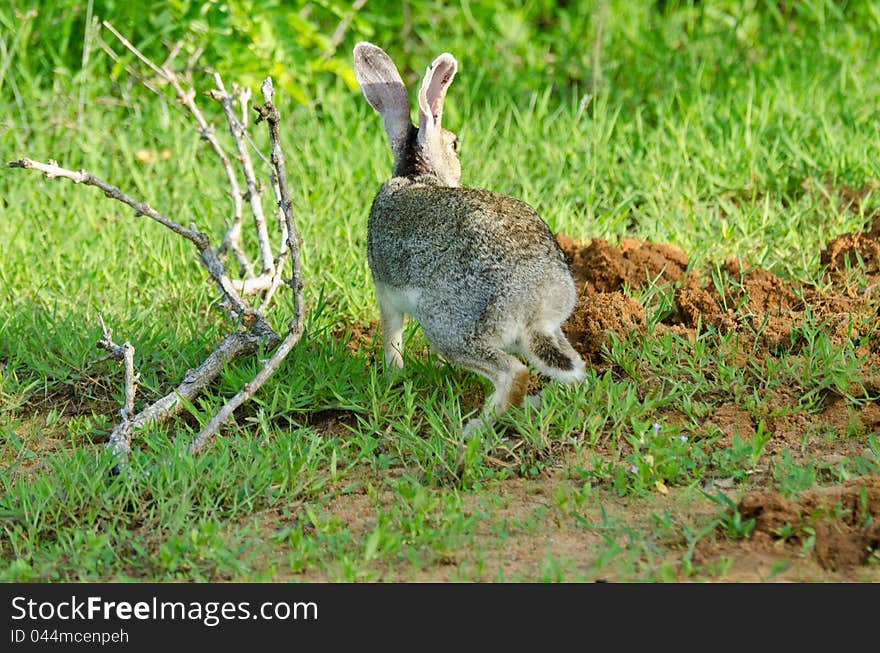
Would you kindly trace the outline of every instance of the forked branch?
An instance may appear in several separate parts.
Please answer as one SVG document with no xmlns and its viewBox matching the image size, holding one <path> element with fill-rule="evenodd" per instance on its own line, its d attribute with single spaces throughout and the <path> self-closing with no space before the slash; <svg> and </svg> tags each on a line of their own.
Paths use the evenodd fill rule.
<svg viewBox="0 0 880 653">
<path fill-rule="evenodd" d="M 193 224 L 186 226 L 112 184 L 84 170 L 74 171 L 61 167 L 53 159 L 45 163 L 26 157 L 7 163 L 7 167 L 39 171 L 48 178 L 61 178 L 100 189 L 105 195 L 134 209 L 136 215 L 154 220 L 195 245 L 202 263 L 222 295 L 222 304 L 240 327 L 228 334 L 200 365 L 186 372 L 182 380 L 172 391 L 136 413 L 134 408 L 138 377 L 133 367 L 134 347 L 128 342 L 118 346 L 102 319 L 103 338 L 96 344 L 125 365 L 125 395 L 120 421 L 111 433 L 109 444 L 121 466 L 130 451 L 132 437 L 147 424 L 160 422 L 176 414 L 216 379 L 226 364 L 235 357 L 254 353 L 262 347 L 275 349 L 254 378 L 243 386 L 209 421 L 191 443 L 191 452 L 200 451 L 232 415 L 236 408 L 253 397 L 302 337 L 304 326 L 299 236 L 294 219 L 279 131 L 279 113 L 273 102 L 272 80 L 267 77 L 262 86 L 264 105 L 256 107 L 260 115 L 255 122 L 265 120 L 268 126 L 272 151 L 269 177 L 276 201 L 276 216 L 281 236 L 277 251 L 273 253 L 268 235 L 256 173 L 248 150 L 247 121 L 248 91 L 234 86 L 232 93 L 228 93 L 219 74 L 214 73 L 215 89 L 208 94 L 220 103 L 223 109 L 247 192 L 242 194 L 235 168 L 213 129 L 195 102 L 195 90 L 185 87 L 170 66 L 181 47 L 174 47 L 161 67 L 144 55 L 105 21 L 104 26 L 159 77 L 172 86 L 179 102 L 185 106 L 198 125 L 198 134 L 209 142 L 222 164 L 233 201 L 233 214 L 220 248 L 213 248 L 209 237 Z M 294 317 L 282 342 L 264 316 L 278 287 L 288 258 L 292 265 L 291 277 L 285 280 L 293 294 Z M 253 215 L 261 272 L 255 277 L 241 243 L 241 208 L 246 197 Z M 244 273 L 245 279 L 231 279 L 220 254 L 231 250 Z M 259 309 L 254 309 L 244 296 L 252 292 L 264 292 Z"/>
<path fill-rule="evenodd" d="M 285 160 L 281 146 L 279 129 L 280 117 L 278 110 L 273 103 L 274 91 L 271 78 L 266 78 L 261 87 L 265 105 L 255 107 L 259 114 L 258 122 L 265 119 L 269 129 L 271 148 L 271 160 L 277 181 L 279 196 L 279 205 L 284 217 L 287 236 L 286 245 L 292 262 L 292 276 L 287 282 L 293 293 L 294 317 L 289 326 L 288 334 L 252 380 L 244 385 L 241 390 L 226 403 L 193 440 L 190 446 L 190 451 L 197 454 L 214 436 L 221 425 L 227 421 L 237 407 L 250 400 L 265 382 L 277 369 L 302 336 L 304 328 L 304 310 L 302 298 L 303 285 L 300 268 L 300 239 L 294 218 L 287 180 Z"/>
<path fill-rule="evenodd" d="M 121 421 L 111 436 L 108 446 L 112 451 L 120 464 L 124 465 L 131 448 L 131 440 L 133 435 L 134 401 L 139 375 L 134 372 L 134 348 L 128 340 L 121 346 L 116 344 L 113 340 L 112 330 L 107 327 L 102 317 L 98 315 L 102 328 L 102 339 L 98 341 L 97 346 L 107 351 L 110 357 L 123 362 L 124 366 L 124 398 L 123 405 L 120 411 Z"/>
<path fill-rule="evenodd" d="M 83 184 L 96 187 L 103 191 L 106 196 L 126 204 L 134 209 L 136 216 L 146 216 L 158 222 L 193 243 L 199 251 L 200 257 L 209 274 L 215 281 L 234 313 L 247 324 L 264 320 L 240 295 L 230 280 L 224 264 L 220 261 L 211 245 L 207 235 L 199 231 L 192 225 L 188 228 L 156 210 L 144 201 L 135 198 L 113 185 L 84 170 L 75 172 L 61 167 L 53 160 L 44 163 L 27 158 L 22 158 L 5 164 L 10 168 L 22 168 L 41 172 L 48 178 L 66 178 L 77 184 Z"/>
</svg>

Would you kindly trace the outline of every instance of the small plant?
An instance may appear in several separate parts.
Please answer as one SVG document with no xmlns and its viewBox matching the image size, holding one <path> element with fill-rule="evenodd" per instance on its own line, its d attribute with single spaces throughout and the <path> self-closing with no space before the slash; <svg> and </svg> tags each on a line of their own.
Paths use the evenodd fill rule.
<svg viewBox="0 0 880 653">
<path fill-rule="evenodd" d="M 624 460 L 628 473 L 626 477 L 615 479 L 619 481 L 625 481 L 625 485 L 616 485 L 616 489 L 623 493 L 630 491 L 640 493 L 655 491 L 665 494 L 669 491 L 668 484 L 679 484 L 686 483 L 694 479 L 694 475 L 705 460 L 705 456 L 699 443 L 693 441 L 677 427 L 664 425 L 658 422 L 646 423 L 634 422 L 634 432 L 626 438 L 633 450 Z"/>
<path fill-rule="evenodd" d="M 772 434 L 766 430 L 762 419 L 758 424 L 755 434 L 749 438 L 742 438 L 738 435 L 734 435 L 729 448 L 716 450 L 711 455 L 713 464 L 719 476 L 730 477 L 739 482 L 756 471 L 759 462 L 763 455 L 766 444 L 770 441 Z"/>
<path fill-rule="evenodd" d="M 795 495 L 816 485 L 817 477 L 816 465 L 811 461 L 803 465 L 798 465 L 793 461 L 790 450 L 786 449 L 779 454 L 773 465 L 772 477 L 777 488 L 783 496 L 790 497 Z"/>
<path fill-rule="evenodd" d="M 704 495 L 719 506 L 718 515 L 716 519 L 717 526 L 722 529 L 725 535 L 732 539 L 741 539 L 749 537 L 754 530 L 756 523 L 756 519 L 752 518 L 744 520 L 739 510 L 738 504 L 721 491 L 717 491 L 714 495 L 703 491 Z"/>
<path fill-rule="evenodd" d="M 798 556 L 804 558 L 809 556 L 815 547 L 816 539 L 815 528 L 805 525 L 800 528 L 802 533 L 801 540 L 801 547 Z"/>
</svg>

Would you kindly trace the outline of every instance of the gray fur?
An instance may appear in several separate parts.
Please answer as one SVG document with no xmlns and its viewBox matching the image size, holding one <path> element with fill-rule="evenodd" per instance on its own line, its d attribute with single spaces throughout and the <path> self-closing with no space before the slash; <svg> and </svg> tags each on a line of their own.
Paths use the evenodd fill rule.
<svg viewBox="0 0 880 653">
<path fill-rule="evenodd" d="M 451 54 L 443 54 L 429 67 L 419 92 L 420 127 L 411 126 L 405 138 L 389 138 L 395 158 L 395 176 L 383 185 L 373 201 L 368 222 L 367 255 L 381 312 L 383 344 L 388 365 L 402 367 L 402 326 L 404 313 L 417 319 L 434 350 L 444 358 L 489 378 L 496 387 L 481 417 L 467 425 L 470 431 L 522 400 L 528 371 L 513 354 L 522 355 L 542 373 L 569 383 L 584 377 L 584 364 L 559 328 L 571 313 L 576 301 L 575 287 L 566 260 L 551 231 L 531 207 L 519 200 L 486 190 L 458 187 L 460 172 L 453 134 L 440 125 L 445 92 L 458 66 Z M 371 78 L 362 54 L 369 51 L 387 71 L 389 61 L 375 55 L 376 46 L 360 43 L 355 49 L 355 66 L 359 80 Z M 372 93 L 364 89 L 367 99 L 383 116 L 382 101 L 369 100 Z"/>
</svg>

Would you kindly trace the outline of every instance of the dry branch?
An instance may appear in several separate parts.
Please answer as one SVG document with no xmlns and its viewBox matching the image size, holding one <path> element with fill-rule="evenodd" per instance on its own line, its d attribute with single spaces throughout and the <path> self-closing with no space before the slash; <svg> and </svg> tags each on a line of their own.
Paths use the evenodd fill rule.
<svg viewBox="0 0 880 653">
<path fill-rule="evenodd" d="M 252 380 L 244 385 L 240 391 L 229 400 L 202 429 L 190 444 L 190 452 L 197 453 L 213 438 L 220 426 L 226 422 L 237 407 L 252 398 L 269 377 L 277 370 L 281 363 L 301 338 L 304 330 L 304 310 L 302 298 L 302 283 L 300 265 L 300 240 L 293 213 L 287 181 L 285 160 L 281 146 L 279 129 L 280 115 L 273 103 L 274 91 L 271 78 L 266 78 L 261 87 L 265 105 L 254 107 L 260 113 L 257 122 L 265 120 L 269 128 L 271 147 L 271 158 L 279 195 L 279 207 L 284 216 L 287 238 L 286 242 L 292 265 L 292 277 L 286 281 L 293 292 L 294 310 L 294 317 L 289 326 L 288 334 Z"/>
<path fill-rule="evenodd" d="M 271 349 L 279 340 L 274 331 L 267 332 L 256 325 L 246 331 L 229 333 L 201 365 L 186 372 L 181 383 L 170 392 L 144 409 L 130 421 L 132 430 L 136 431 L 151 423 L 158 423 L 179 413 L 187 402 L 191 402 L 197 396 L 217 378 L 227 363 L 238 356 L 254 354 L 262 344 Z M 119 423 L 111 433 L 110 442 L 122 438 L 124 425 Z"/>
<path fill-rule="evenodd" d="M 117 200 L 134 208 L 137 213 L 153 219 L 194 243 L 200 252 L 201 260 L 239 318 L 248 327 L 247 331 L 230 333 L 199 367 L 189 370 L 181 383 L 171 392 L 132 417 L 134 404 L 111 433 L 109 446 L 122 458 L 129 450 L 133 432 L 152 422 L 156 422 L 174 416 L 182 407 L 181 399 L 190 400 L 196 396 L 217 377 L 226 363 L 237 356 L 255 352 L 262 343 L 271 348 L 280 339 L 263 316 L 240 297 L 230 282 L 224 266 L 211 247 L 208 237 L 193 227 L 187 228 L 157 211 L 145 203 L 130 196 L 114 186 L 85 171 L 74 172 L 60 167 L 53 160 L 46 164 L 25 158 L 7 163 L 7 167 L 29 169 L 41 172 L 48 178 L 65 178 L 77 183 L 95 186 L 103 191 L 107 197 Z M 112 336 L 105 328 L 105 337 L 97 345 L 108 351 L 112 357 L 124 359 L 124 348 L 112 343 Z"/>
<path fill-rule="evenodd" d="M 256 229 L 262 267 L 260 276 L 265 279 L 255 290 L 261 290 L 267 286 L 274 272 L 273 257 L 261 201 L 261 193 L 249 151 L 245 142 L 245 127 L 235 114 L 236 96 L 240 96 L 239 101 L 242 105 L 246 105 L 250 95 L 249 90 L 234 87 L 232 93 L 227 92 L 220 76 L 215 73 L 214 77 L 217 88 L 207 92 L 208 96 L 217 101 L 223 109 L 236 149 L 247 188 L 246 196 L 249 202 Z M 247 278 L 242 288 L 247 288 L 247 282 L 252 280 Z"/>
<path fill-rule="evenodd" d="M 108 444 L 121 464 L 130 451 L 132 435 L 147 424 L 160 422 L 176 414 L 216 379 L 226 364 L 235 357 L 254 353 L 261 347 L 277 347 L 253 379 L 229 400 L 205 426 L 189 446 L 192 452 L 200 451 L 240 405 L 251 398 L 272 374 L 302 337 L 304 326 L 299 236 L 294 220 L 279 132 L 279 114 L 274 104 L 271 78 L 266 78 L 262 86 L 264 105 L 253 107 L 260 112 L 256 122 L 267 120 L 272 151 L 269 176 L 276 201 L 275 213 L 281 237 L 276 254 L 272 252 L 256 175 L 247 145 L 252 143 L 247 135 L 249 92 L 234 85 L 231 93 L 227 92 L 220 75 L 214 72 L 215 89 L 207 94 L 221 104 L 236 151 L 247 192 L 242 194 L 235 168 L 195 101 L 195 90 L 185 87 L 170 66 L 182 48 L 180 44 L 174 46 L 165 62 L 159 67 L 105 21 L 104 25 L 128 49 L 174 89 L 177 99 L 195 120 L 201 137 L 209 142 L 222 164 L 233 200 L 233 216 L 219 249 L 214 249 L 208 236 L 192 224 L 187 227 L 113 185 L 84 170 L 76 172 L 61 167 L 53 160 L 43 163 L 26 157 L 7 163 L 7 167 L 35 170 L 50 178 L 64 178 L 73 182 L 97 187 L 108 197 L 132 207 L 137 215 L 151 218 L 194 244 L 207 271 L 222 294 L 224 308 L 241 327 L 228 334 L 201 365 L 186 372 L 180 384 L 167 394 L 135 414 L 134 401 L 138 378 L 133 365 L 134 348 L 129 342 L 119 345 L 113 342 L 112 333 L 101 320 L 104 337 L 96 344 L 125 365 L 125 397 L 120 422 L 113 430 Z M 287 257 L 292 261 L 292 278 L 285 280 L 293 293 L 294 315 L 282 342 L 263 315 L 281 282 Z M 262 269 L 255 277 L 241 244 L 242 208 L 244 198 L 249 200 Z M 230 250 L 242 268 L 243 279 L 230 279 L 220 254 Z M 259 309 L 255 310 L 242 295 L 265 291 Z M 195 61 L 192 57 L 188 65 L 189 71 Z M 254 148 L 265 163 L 267 158 Z"/>
<path fill-rule="evenodd" d="M 102 317 L 99 315 L 103 334 L 102 339 L 98 341 L 97 346 L 108 351 L 110 357 L 122 361 L 124 365 L 124 398 L 123 405 L 120 411 L 121 421 L 111 435 L 108 446 L 122 465 L 130 452 L 133 433 L 134 399 L 139 378 L 134 369 L 134 348 L 128 340 L 121 346 L 114 343 L 111 329 L 106 326 Z"/>
<path fill-rule="evenodd" d="M 84 170 L 76 172 L 60 167 L 54 159 L 44 163 L 27 158 L 23 158 L 6 164 L 8 168 L 20 168 L 40 171 L 49 179 L 61 177 L 79 183 L 97 187 L 109 198 L 117 200 L 133 208 L 138 216 L 146 216 L 156 221 L 192 242 L 197 247 L 202 261 L 210 275 L 214 279 L 234 313 L 247 324 L 256 321 L 266 321 L 239 294 L 228 275 L 226 269 L 211 246 L 208 236 L 197 230 L 193 224 L 188 228 L 159 212 L 146 203 L 129 195 L 117 187 Z"/>
<path fill-rule="evenodd" d="M 277 174 L 273 171 L 270 175 L 270 180 L 275 198 L 275 208 L 274 213 L 279 226 L 280 235 L 279 254 L 275 261 L 275 271 L 270 284 L 263 296 L 263 299 L 258 309 L 261 313 L 268 308 L 276 291 L 281 284 L 286 259 L 289 254 L 289 250 L 287 241 L 289 232 L 285 215 L 281 207 L 283 203 L 280 187 Z"/>
</svg>

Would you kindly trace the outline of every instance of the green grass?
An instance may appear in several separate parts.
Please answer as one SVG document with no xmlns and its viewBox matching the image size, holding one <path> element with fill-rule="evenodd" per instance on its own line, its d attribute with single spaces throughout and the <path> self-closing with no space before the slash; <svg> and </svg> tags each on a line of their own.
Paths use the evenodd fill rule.
<svg viewBox="0 0 880 653">
<path fill-rule="evenodd" d="M 313 83 L 306 105 L 280 96 L 294 209 L 303 244 L 307 329 L 301 343 L 216 442 L 197 458 L 184 453 L 189 438 L 261 365 L 256 358 L 234 361 L 182 417 L 138 434 L 130 475 L 111 476 L 102 443 L 118 417 L 123 372 L 115 362 L 99 360 L 100 316 L 136 349 L 140 404 L 161 397 L 229 331 L 193 249 L 165 229 L 91 189 L 17 170 L 0 170 L 0 530 L 1 580 L 558 580 L 726 578 L 728 564 L 696 562 L 697 541 L 749 533 L 713 482 L 725 478 L 741 489 L 762 479 L 786 495 L 880 469 L 880 447 L 857 429 L 824 437 L 859 442 L 852 453 L 829 464 L 816 460 L 807 446 L 768 451 L 771 392 L 791 390 L 795 407 L 818 419 L 828 397 L 842 397 L 854 409 L 878 398 L 859 370 L 864 341 L 831 339 L 819 318 L 794 325 L 797 351 L 743 365 L 736 356 L 745 336 L 706 329 L 692 342 L 658 326 L 671 307 L 672 288 L 655 285 L 632 294 L 647 307 L 648 331 L 612 340 L 601 365 L 578 387 L 547 386 L 540 408 L 518 408 L 463 448 L 459 425 L 480 408 L 488 385 L 474 375 L 435 360 L 416 325 L 406 326 L 406 370 L 389 381 L 377 339 L 347 343 L 346 331 L 378 320 L 365 254 L 367 214 L 372 196 L 390 172 L 391 159 L 379 119 L 357 92 L 334 78 Z M 578 239 L 632 237 L 675 244 L 689 253 L 692 269 L 723 275 L 720 264 L 733 255 L 788 278 L 820 284 L 819 251 L 833 235 L 860 229 L 880 203 L 875 189 L 856 212 L 840 206 L 839 188 L 863 188 L 879 176 L 880 136 L 875 108 L 880 100 L 880 9 L 875 2 L 815 2 L 786 13 L 770 2 L 573 4 L 550 28 L 536 26 L 550 5 L 525 2 L 503 26 L 484 6 L 416 11 L 412 49 L 389 39 L 380 43 L 404 61 L 408 79 L 441 50 L 453 51 L 462 64 L 448 97 L 444 124 L 461 135 L 464 183 L 514 195 L 532 204 L 553 228 Z M 229 208 L 221 169 L 178 107 L 133 83 L 98 50 L 84 66 L 43 59 L 28 46 L 28 33 L 3 30 L 0 52 L 0 155 L 4 162 L 25 156 L 88 170 L 138 196 L 186 225 L 192 221 L 218 239 Z M 728 440 L 710 420 L 717 409 L 732 402 L 748 411 L 757 433 Z M 390 35 L 401 18 L 375 11 L 344 43 Z M 24 21 L 37 34 L 68 26 L 64 52 L 79 53 L 75 25 L 46 12 Z M 282 331 L 293 313 L 282 291 L 270 320 Z M 590 546 L 555 549 L 541 538 L 547 531 Z M 167 148 L 172 157 L 144 164 L 134 153 Z M 517 546 L 534 553 L 530 564 L 505 565 Z M 0 9 L 0 24 L 15 24 L 10 9 Z M 220 70 L 231 83 L 237 70 Z"/>
</svg>

